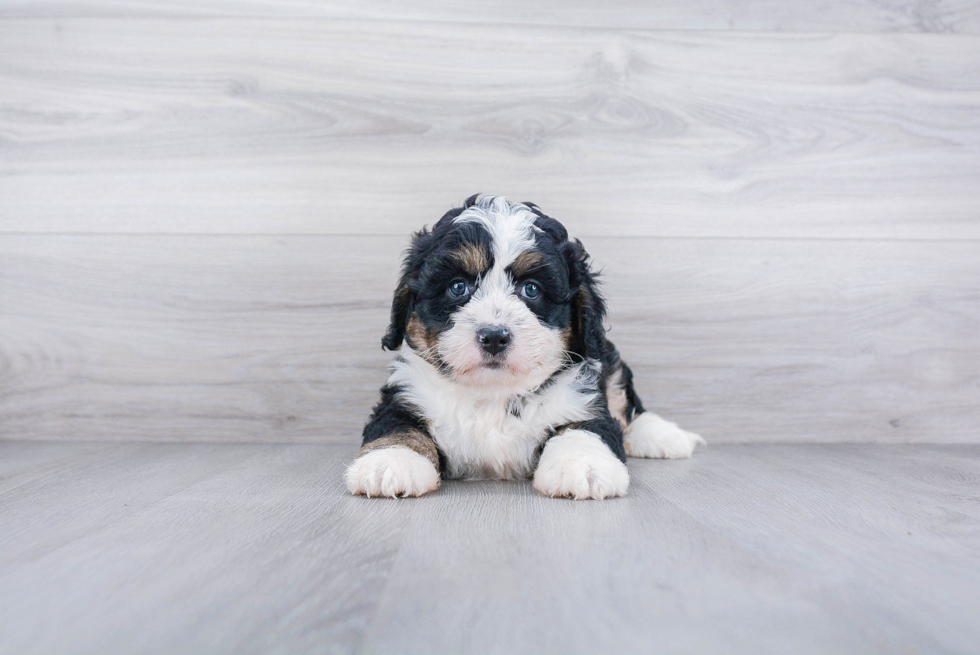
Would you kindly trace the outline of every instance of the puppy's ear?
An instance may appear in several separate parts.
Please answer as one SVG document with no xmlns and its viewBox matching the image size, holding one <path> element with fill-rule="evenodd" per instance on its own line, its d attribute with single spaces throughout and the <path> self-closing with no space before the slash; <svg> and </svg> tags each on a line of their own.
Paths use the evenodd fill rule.
<svg viewBox="0 0 980 655">
<path fill-rule="evenodd" d="M 605 301 L 598 289 L 598 274 L 592 271 L 588 254 L 578 239 L 561 243 L 560 249 L 568 266 L 571 295 L 570 305 L 571 311 L 571 350 L 586 358 L 601 359 L 606 343 L 603 322 L 606 310 Z"/>
<path fill-rule="evenodd" d="M 566 228 L 558 221 L 544 214 L 536 204 L 529 202 L 524 202 L 523 204 L 529 208 L 536 216 L 534 223 L 535 226 L 550 236 L 557 243 L 562 243 L 568 240 L 568 234 Z"/>
<path fill-rule="evenodd" d="M 434 241 L 433 235 L 424 228 L 413 235 L 412 244 L 406 253 L 399 281 L 394 292 L 391 311 L 390 324 L 385 335 L 382 339 L 382 348 L 388 350 L 397 350 L 403 342 L 408 321 L 413 311 L 416 297 L 413 289 L 423 263 Z"/>
<path fill-rule="evenodd" d="M 412 310 L 413 296 L 403 273 L 402 278 L 399 282 L 394 293 L 391 311 L 391 321 L 386 333 L 381 342 L 384 350 L 395 350 L 400 347 L 404 339 L 407 322 Z"/>
</svg>

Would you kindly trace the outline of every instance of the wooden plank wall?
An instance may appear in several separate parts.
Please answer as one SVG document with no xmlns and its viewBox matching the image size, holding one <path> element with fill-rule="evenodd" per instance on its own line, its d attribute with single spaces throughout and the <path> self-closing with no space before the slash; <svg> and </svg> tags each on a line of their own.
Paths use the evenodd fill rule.
<svg viewBox="0 0 980 655">
<path fill-rule="evenodd" d="M 82 0 L 71 2 L 0 2 L 0 438 L 225 441 L 356 441 L 388 360 L 379 348 L 400 254 L 409 234 L 477 190 L 536 202 L 581 237 L 606 274 L 612 336 L 636 371 L 640 391 L 655 409 L 718 442 L 773 441 L 977 442 L 980 417 L 980 3 L 774 2 L 567 2 L 449 3 Z"/>
</svg>

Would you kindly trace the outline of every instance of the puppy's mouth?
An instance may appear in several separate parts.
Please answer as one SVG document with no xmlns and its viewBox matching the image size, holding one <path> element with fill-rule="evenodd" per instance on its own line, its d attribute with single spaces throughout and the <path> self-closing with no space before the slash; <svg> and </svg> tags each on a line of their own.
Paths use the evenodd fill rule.
<svg viewBox="0 0 980 655">
<path fill-rule="evenodd" d="M 484 359 L 480 363 L 471 365 L 465 368 L 457 369 L 457 375 L 466 375 L 482 369 L 497 370 L 503 369 L 506 367 L 505 362 L 503 357 L 489 357 Z"/>
<path fill-rule="evenodd" d="M 464 368 L 456 368 L 454 371 L 456 378 L 462 378 L 483 371 L 491 370 L 494 371 L 502 371 L 506 370 L 512 374 L 519 374 L 513 367 L 506 362 L 506 357 L 502 356 L 485 356 L 482 361 L 470 365 Z"/>
<path fill-rule="evenodd" d="M 505 370 L 510 374 L 516 377 L 524 377 L 541 368 L 544 364 L 540 362 L 519 362 L 502 354 L 485 356 L 482 362 L 463 371 L 460 373 L 465 374 L 480 370 Z"/>
</svg>

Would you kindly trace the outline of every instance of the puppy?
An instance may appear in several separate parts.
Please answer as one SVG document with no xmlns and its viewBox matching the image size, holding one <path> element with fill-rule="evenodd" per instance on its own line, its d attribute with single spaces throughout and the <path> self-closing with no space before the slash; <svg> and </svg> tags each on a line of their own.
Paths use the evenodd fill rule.
<svg viewBox="0 0 980 655">
<path fill-rule="evenodd" d="M 362 448 L 344 476 L 351 494 L 394 497 L 419 496 L 439 487 L 441 478 L 519 479 L 533 476 L 533 487 L 545 496 L 600 499 L 625 495 L 630 481 L 625 457 L 688 458 L 702 438 L 645 410 L 633 387 L 632 374 L 604 333 L 605 305 L 581 242 L 569 239 L 565 227 L 530 203 L 513 203 L 502 197 L 475 195 L 443 216 L 430 231 L 424 228 L 414 235 L 393 300 L 390 325 L 381 343 L 385 349 L 396 351 L 391 374 L 364 430 Z"/>
</svg>

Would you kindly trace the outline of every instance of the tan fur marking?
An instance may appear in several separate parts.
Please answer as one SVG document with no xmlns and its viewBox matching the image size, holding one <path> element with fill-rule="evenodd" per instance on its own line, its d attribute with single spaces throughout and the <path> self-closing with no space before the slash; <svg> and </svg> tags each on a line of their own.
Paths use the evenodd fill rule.
<svg viewBox="0 0 980 655">
<path fill-rule="evenodd" d="M 625 388 L 622 383 L 622 368 L 621 366 L 607 379 L 606 395 L 608 408 L 612 417 L 618 420 L 624 430 L 627 428 L 628 424 L 626 413 L 628 402 Z"/>
<path fill-rule="evenodd" d="M 453 256 L 464 268 L 466 272 L 474 276 L 478 276 L 484 273 L 489 267 L 489 259 L 485 250 L 480 246 L 476 244 L 464 244 L 460 249 L 454 252 Z"/>
<path fill-rule="evenodd" d="M 511 266 L 511 270 L 515 278 L 520 278 L 527 274 L 537 266 L 540 265 L 543 260 L 541 253 L 533 251 L 526 251 L 519 255 L 515 260 Z"/>
<path fill-rule="evenodd" d="M 554 433 L 552 436 L 557 436 L 564 433 L 568 430 L 580 429 L 583 424 L 582 422 L 575 422 L 563 425 L 556 428 L 552 428 Z"/>
<path fill-rule="evenodd" d="M 576 293 L 574 301 L 577 310 L 576 335 L 584 344 L 586 337 L 586 317 L 588 313 L 592 308 L 592 298 L 590 294 L 583 285 Z"/>
<path fill-rule="evenodd" d="M 570 351 L 573 345 L 572 342 L 572 330 L 569 328 L 562 328 L 559 332 L 560 337 L 566 351 Z"/>
<path fill-rule="evenodd" d="M 365 444 L 358 453 L 358 458 L 372 450 L 397 446 L 407 447 L 427 458 L 438 470 L 439 466 L 438 452 L 434 442 L 428 435 L 416 430 L 408 430 L 404 432 L 391 434 Z"/>
<path fill-rule="evenodd" d="M 431 363 L 435 363 L 435 348 L 437 344 L 437 335 L 432 334 L 421 322 L 416 313 L 413 313 L 408 322 L 406 328 L 406 332 L 409 341 L 409 345 L 415 350 L 425 359 Z"/>
</svg>

